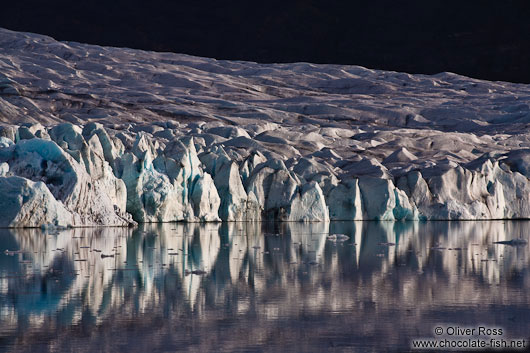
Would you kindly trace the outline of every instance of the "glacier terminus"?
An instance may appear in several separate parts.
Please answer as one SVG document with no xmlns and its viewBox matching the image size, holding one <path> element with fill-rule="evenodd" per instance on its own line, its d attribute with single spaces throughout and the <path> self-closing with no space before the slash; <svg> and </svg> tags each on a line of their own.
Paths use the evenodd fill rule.
<svg viewBox="0 0 530 353">
<path fill-rule="evenodd" d="M 55 41 L 49 37 L 0 29 L 0 227 L 128 226 L 137 223 L 170 222 L 263 221 L 323 222 L 333 220 L 469 220 L 530 218 L 530 141 L 527 131 L 530 120 L 530 85 L 483 81 L 452 74 L 420 75 L 374 70 L 356 66 L 308 64 L 259 64 L 251 62 L 217 60 L 178 54 L 150 52 Z"/>
</svg>

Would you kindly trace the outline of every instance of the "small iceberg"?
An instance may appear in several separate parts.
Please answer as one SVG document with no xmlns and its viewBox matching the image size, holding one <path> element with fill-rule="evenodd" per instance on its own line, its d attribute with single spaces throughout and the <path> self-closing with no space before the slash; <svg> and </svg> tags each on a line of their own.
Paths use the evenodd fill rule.
<svg viewBox="0 0 530 353">
<path fill-rule="evenodd" d="M 494 244 L 499 244 L 513 246 L 523 246 L 528 244 L 528 241 L 524 239 L 520 238 L 516 238 L 508 241 L 502 241 L 494 242 Z"/>
<path fill-rule="evenodd" d="M 329 234 L 326 239 L 335 242 L 344 242 L 348 240 L 349 240 L 349 236 L 348 236 L 344 234 Z"/>
</svg>

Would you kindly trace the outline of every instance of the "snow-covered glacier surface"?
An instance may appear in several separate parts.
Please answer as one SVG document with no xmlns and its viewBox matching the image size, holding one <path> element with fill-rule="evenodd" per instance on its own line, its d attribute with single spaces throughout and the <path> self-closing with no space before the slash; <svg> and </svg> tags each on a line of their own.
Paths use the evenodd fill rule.
<svg viewBox="0 0 530 353">
<path fill-rule="evenodd" d="M 530 121 L 530 85 L 489 82 L 446 73 L 431 76 L 372 70 L 356 66 L 320 65 L 306 63 L 272 64 L 216 60 L 185 55 L 59 42 L 45 36 L 0 30 L 0 226 L 15 227 L 109 225 L 128 225 L 136 222 L 201 221 L 235 221 L 422 220 L 530 218 L 530 140 L 527 132 Z"/>
</svg>

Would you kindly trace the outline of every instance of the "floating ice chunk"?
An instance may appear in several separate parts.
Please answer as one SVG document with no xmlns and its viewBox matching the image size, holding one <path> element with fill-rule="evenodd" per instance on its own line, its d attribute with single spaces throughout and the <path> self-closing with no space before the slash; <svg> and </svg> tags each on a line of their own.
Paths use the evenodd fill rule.
<svg viewBox="0 0 530 353">
<path fill-rule="evenodd" d="M 60 231 L 68 229 L 69 227 L 54 223 L 45 223 L 47 224 L 42 224 L 41 227 L 40 227 L 43 232 L 49 234 L 58 234 Z"/>
<path fill-rule="evenodd" d="M 344 242 L 350 239 L 350 237 L 344 234 L 330 234 L 328 235 L 327 236 L 327 240 L 329 240 L 335 242 Z"/>
<path fill-rule="evenodd" d="M 514 246 L 524 246 L 528 244 L 528 241 L 525 239 L 519 238 L 515 238 L 517 239 L 513 239 L 506 241 L 498 241 L 493 243 L 496 244 L 500 244 Z"/>
</svg>

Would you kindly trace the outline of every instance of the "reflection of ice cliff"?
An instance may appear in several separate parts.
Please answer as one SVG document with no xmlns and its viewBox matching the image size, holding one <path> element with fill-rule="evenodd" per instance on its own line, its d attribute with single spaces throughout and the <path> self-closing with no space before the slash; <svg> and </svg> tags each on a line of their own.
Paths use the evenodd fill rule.
<svg viewBox="0 0 530 353">
<path fill-rule="evenodd" d="M 292 315 L 294 309 L 303 307 L 305 312 L 362 310 L 362 302 L 371 301 L 380 310 L 396 304 L 413 307 L 418 316 L 435 302 L 454 301 L 463 303 L 488 298 L 488 302 L 523 304 L 530 302 L 523 289 L 516 297 L 508 291 L 479 291 L 485 285 L 509 286 L 514 273 L 524 274 L 530 263 L 527 246 L 513 247 L 492 242 L 528 236 L 528 224 L 521 222 L 489 222 L 399 223 L 346 222 L 307 224 L 294 223 L 264 225 L 263 229 L 255 223 L 206 224 L 166 224 L 135 229 L 71 229 L 52 235 L 43 235 L 38 230 L 3 231 L 2 244 L 10 250 L 21 250 L 21 253 L 0 255 L 0 314 L 3 336 L 12 331 L 47 326 L 51 315 L 57 320 L 56 325 L 80 323 L 90 319 L 103 323 L 109 315 L 135 316 L 169 306 L 185 312 L 205 313 L 216 307 L 222 307 L 230 297 L 232 309 L 243 314 L 253 310 L 269 318 Z M 347 234 L 351 239 L 343 244 L 325 240 L 330 232 Z M 469 298 L 470 293 L 481 293 L 481 298 Z"/>
</svg>

